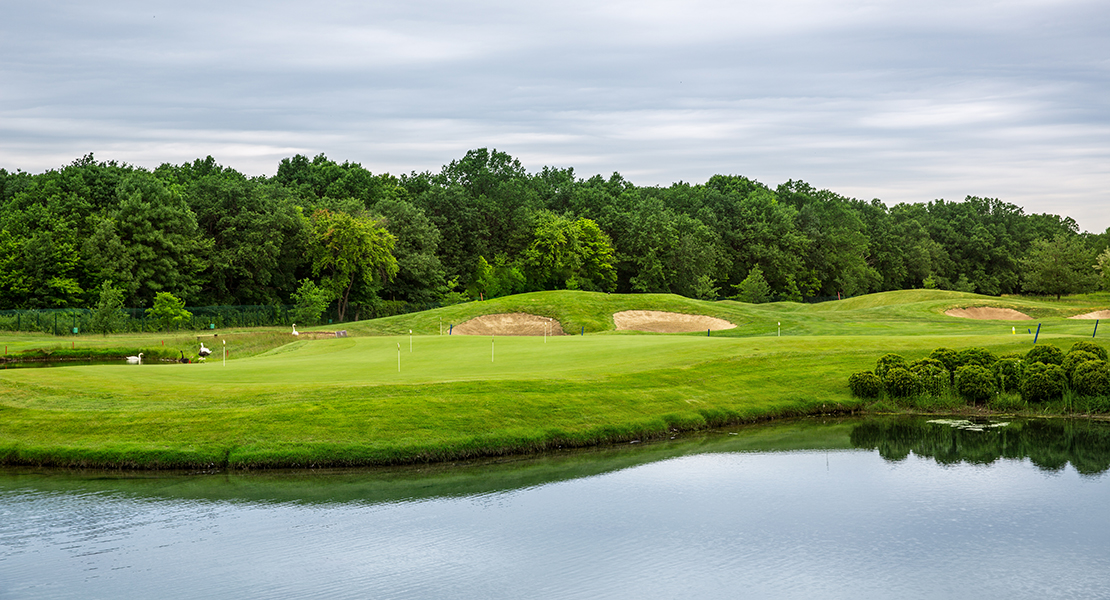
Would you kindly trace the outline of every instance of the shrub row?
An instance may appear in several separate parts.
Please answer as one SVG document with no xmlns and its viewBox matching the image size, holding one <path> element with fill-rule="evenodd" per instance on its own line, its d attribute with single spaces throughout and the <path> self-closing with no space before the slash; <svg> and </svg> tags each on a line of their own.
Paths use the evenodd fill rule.
<svg viewBox="0 0 1110 600">
<path fill-rule="evenodd" d="M 1025 402 L 1037 403 L 1059 399 L 1068 391 L 1083 397 L 1110 396 L 1110 366 L 1106 349 L 1091 341 L 1075 342 L 1067 353 L 1053 346 L 1037 345 L 1026 353 L 998 357 L 985 348 L 970 348 L 958 351 L 939 347 L 926 358 L 911 362 L 897 354 L 887 354 L 877 359 L 875 370 L 852 374 L 848 381 L 852 393 L 859 398 L 876 399 L 884 397 L 903 398 L 919 395 L 938 397 L 953 392 L 965 401 L 985 404 L 1001 392 L 1018 393 Z"/>
</svg>

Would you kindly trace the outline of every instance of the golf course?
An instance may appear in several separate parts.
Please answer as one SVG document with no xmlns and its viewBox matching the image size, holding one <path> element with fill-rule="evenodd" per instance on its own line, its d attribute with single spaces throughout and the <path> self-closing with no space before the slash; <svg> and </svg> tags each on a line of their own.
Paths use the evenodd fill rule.
<svg viewBox="0 0 1110 600">
<path fill-rule="evenodd" d="M 992 297 L 933 289 L 880 293 L 818 304 L 710 302 L 669 295 L 619 295 L 570 291 L 535 292 L 375 320 L 299 328 L 301 335 L 273 328 L 58 337 L 23 333 L 0 333 L 8 358 L 120 349 L 148 356 L 143 364 L 128 364 L 122 357 L 106 364 L 0 369 L 0 464 L 74 467 L 228 469 L 380 465 L 453 460 L 665 438 L 696 429 L 772 418 L 858 411 L 868 406 L 849 392 L 848 375 L 873 368 L 878 357 L 891 352 L 919 360 L 936 348 L 983 347 L 997 354 L 1025 352 L 1036 342 L 1066 349 L 1083 339 L 1106 347 L 1093 319 L 1071 319 L 1110 307 L 1110 294 L 1062 298 Z M 625 311 L 651 311 L 724 320 L 735 327 L 679 333 L 656 333 L 616 328 L 613 315 Z M 557 322 L 561 335 L 460 335 L 455 328 L 479 316 L 527 314 Z M 1004 320 L 948 316 L 946 310 L 979 308 L 1009 309 L 1030 319 Z M 204 362 L 195 362 L 200 342 L 214 351 Z M 188 364 L 148 357 L 182 355 L 194 359 Z"/>
</svg>

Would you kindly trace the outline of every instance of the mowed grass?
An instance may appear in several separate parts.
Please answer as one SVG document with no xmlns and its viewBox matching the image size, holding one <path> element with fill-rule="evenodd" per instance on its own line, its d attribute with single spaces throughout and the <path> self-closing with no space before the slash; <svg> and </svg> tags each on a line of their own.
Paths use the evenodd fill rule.
<svg viewBox="0 0 1110 600">
<path fill-rule="evenodd" d="M 849 373 L 872 368 L 877 357 L 891 351 L 916 359 L 937 347 L 985 346 L 999 353 L 1028 350 L 1032 334 L 1013 335 L 1010 327 L 1035 328 L 1034 322 L 971 321 L 943 316 L 946 307 L 1002 304 L 1043 314 L 1041 341 L 1067 347 L 1076 339 L 1089 339 L 1094 323 L 1062 317 L 1101 308 L 1102 297 L 1062 303 L 1024 299 L 991 299 L 947 292 L 900 292 L 817 305 L 712 303 L 660 295 L 617 296 L 576 292 L 547 292 L 474 303 L 393 318 L 341 325 L 354 337 L 312 340 L 297 339 L 280 332 L 225 332 L 213 358 L 204 364 L 113 365 L 0 371 L 0 461 L 17 464 L 137 467 L 248 467 L 365 465 L 444 460 L 662 437 L 672 432 L 782 416 L 853 410 L 859 406 L 845 385 Z M 438 335 L 441 318 L 448 326 L 479 314 L 529 312 L 560 319 L 569 331 L 576 322 L 593 334 L 548 337 L 490 337 Z M 720 316 L 740 325 L 724 332 L 667 335 L 612 332 L 611 312 L 631 309 L 663 310 Z M 160 335 L 100 340 L 101 344 L 160 346 Z M 197 338 L 184 334 L 166 343 L 193 347 Z M 233 358 L 224 365 L 217 355 L 226 339 Z"/>
</svg>

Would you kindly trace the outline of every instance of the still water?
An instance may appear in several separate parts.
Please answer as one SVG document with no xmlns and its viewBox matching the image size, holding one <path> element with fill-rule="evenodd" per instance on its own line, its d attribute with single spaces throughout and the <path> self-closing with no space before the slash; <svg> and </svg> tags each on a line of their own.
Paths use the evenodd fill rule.
<svg viewBox="0 0 1110 600">
<path fill-rule="evenodd" d="M 1110 429 L 1101 424 L 1037 422 L 972 427 L 914 419 L 791 423 L 735 429 L 672 441 L 516 460 L 403 469 L 245 474 L 142 474 L 11 469 L 0 471 L 0 598 L 753 598 L 1110 598 Z"/>
</svg>

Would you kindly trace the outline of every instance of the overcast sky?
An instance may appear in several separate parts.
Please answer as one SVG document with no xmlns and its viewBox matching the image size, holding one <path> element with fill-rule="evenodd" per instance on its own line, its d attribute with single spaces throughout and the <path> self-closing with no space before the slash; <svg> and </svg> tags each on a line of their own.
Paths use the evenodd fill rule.
<svg viewBox="0 0 1110 600">
<path fill-rule="evenodd" d="M 297 153 L 359 163 L 374 172 L 434 171 L 473 148 L 493 147 L 517 157 L 532 172 L 544 166 L 573 167 L 580 177 L 618 172 L 639 186 L 704 181 L 716 173 L 744 175 L 772 186 L 793 178 L 849 196 L 892 204 L 988 195 L 1024 207 L 1026 212 L 1070 215 L 1084 230 L 1102 232 L 1110 225 L 1110 4 L 1104 1 L 1030 0 L 837 1 L 833 0 L 634 2 L 409 1 L 405 2 L 89 2 L 0 0 L 0 167 L 37 173 L 69 163 L 84 154 L 149 167 L 210 156 L 249 175 L 273 174 L 280 159 Z"/>
</svg>

